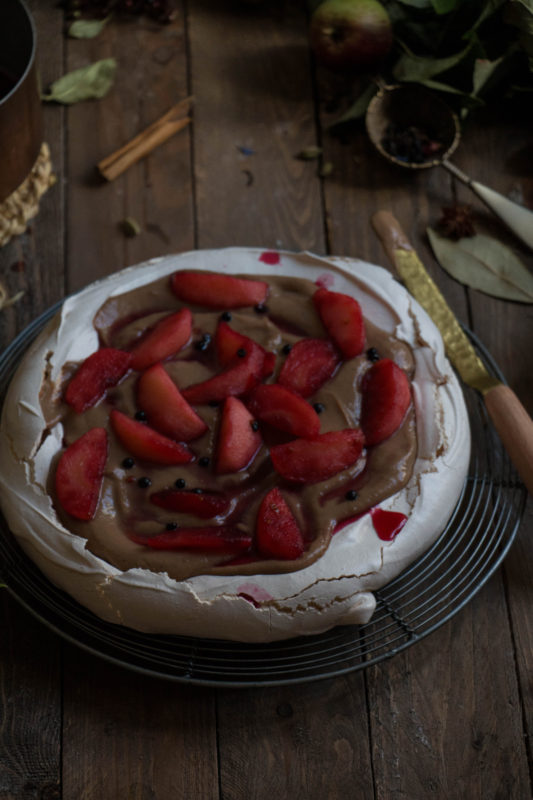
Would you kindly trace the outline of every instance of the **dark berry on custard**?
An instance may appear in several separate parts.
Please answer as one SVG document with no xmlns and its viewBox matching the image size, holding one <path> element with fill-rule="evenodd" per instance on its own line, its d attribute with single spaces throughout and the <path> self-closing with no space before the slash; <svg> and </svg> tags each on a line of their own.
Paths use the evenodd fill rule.
<svg viewBox="0 0 533 800">
<path fill-rule="evenodd" d="M 211 334 L 205 333 L 194 345 L 196 350 L 200 351 L 204 351 L 208 348 L 211 341 Z"/>
</svg>

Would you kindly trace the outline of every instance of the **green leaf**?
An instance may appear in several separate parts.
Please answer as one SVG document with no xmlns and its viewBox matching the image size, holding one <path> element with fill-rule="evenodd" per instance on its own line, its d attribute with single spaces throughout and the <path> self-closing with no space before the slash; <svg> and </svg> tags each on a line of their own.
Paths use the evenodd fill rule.
<svg viewBox="0 0 533 800">
<path fill-rule="evenodd" d="M 528 57 L 529 61 L 529 69 L 533 72 L 533 0 L 509 0 L 508 4 L 505 9 L 505 21 L 518 29 L 518 40 L 520 45 Z"/>
<path fill-rule="evenodd" d="M 464 49 L 459 52 L 447 57 L 438 59 L 415 56 L 405 52 L 396 63 L 393 72 L 395 80 L 410 82 L 419 82 L 430 79 L 434 76 L 445 72 L 460 63 L 470 51 L 472 45 L 470 42 Z"/>
<path fill-rule="evenodd" d="M 372 83 L 361 93 L 355 101 L 343 115 L 329 126 L 330 129 L 338 125 L 348 122 L 354 121 L 361 118 L 365 115 L 366 111 L 371 100 L 378 90 L 378 86 L 376 84 Z"/>
<path fill-rule="evenodd" d="M 441 266 L 454 278 L 465 285 L 497 298 L 533 304 L 533 276 L 518 257 L 510 249 L 494 238 L 480 234 L 467 238 L 463 238 L 456 242 L 442 236 L 429 227 L 427 233 L 434 253 Z"/>
<path fill-rule="evenodd" d="M 432 0 L 399 0 L 399 2 L 405 5 L 421 9 L 430 8 L 432 7 Z"/>
<path fill-rule="evenodd" d="M 518 4 L 524 7 L 529 13 L 533 15 L 533 0 L 511 0 L 511 3 Z"/>
<path fill-rule="evenodd" d="M 71 104 L 91 99 L 104 97 L 112 87 L 117 67 L 116 59 L 108 58 L 93 63 L 66 74 L 52 84 L 47 94 L 42 95 L 42 99 L 49 102 L 56 102 L 64 104 Z"/>
<path fill-rule="evenodd" d="M 486 0 L 483 9 L 477 19 L 472 26 L 470 30 L 463 35 L 463 38 L 468 38 L 475 33 L 482 23 L 498 10 L 507 0 Z"/>
<path fill-rule="evenodd" d="M 112 16 L 110 15 L 103 19 L 89 19 L 91 20 L 80 19 L 73 22 L 68 29 L 68 35 L 73 38 L 82 39 L 91 39 L 97 37 L 102 31 Z"/>
<path fill-rule="evenodd" d="M 432 5 L 437 14 L 446 14 L 457 8 L 461 0 L 432 0 Z"/>
<path fill-rule="evenodd" d="M 476 59 L 474 64 L 473 81 L 473 95 L 478 95 L 495 71 L 502 63 L 505 57 L 503 56 L 493 61 L 486 59 Z"/>
</svg>

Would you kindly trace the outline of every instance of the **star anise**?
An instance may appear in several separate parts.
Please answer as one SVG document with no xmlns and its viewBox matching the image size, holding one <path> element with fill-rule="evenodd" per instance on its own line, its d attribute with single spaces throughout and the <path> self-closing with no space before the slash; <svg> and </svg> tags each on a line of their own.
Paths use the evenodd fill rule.
<svg viewBox="0 0 533 800">
<path fill-rule="evenodd" d="M 456 204 L 452 206 L 442 208 L 443 215 L 439 221 L 438 226 L 442 233 L 449 238 L 454 240 L 458 240 L 465 237 L 470 237 L 474 236 L 476 232 L 473 221 L 472 210 L 470 206 Z"/>
</svg>

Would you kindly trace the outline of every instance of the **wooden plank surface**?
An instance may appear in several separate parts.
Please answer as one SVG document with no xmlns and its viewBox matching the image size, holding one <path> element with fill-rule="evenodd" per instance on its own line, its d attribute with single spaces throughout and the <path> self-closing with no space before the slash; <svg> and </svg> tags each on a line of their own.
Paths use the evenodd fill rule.
<svg viewBox="0 0 533 800">
<path fill-rule="evenodd" d="M 25 288 L 24 299 L 0 315 L 0 332 L 3 344 L 56 299 L 124 266 L 168 252 L 233 245 L 287 248 L 353 255 L 387 266 L 383 251 L 368 222 L 373 212 L 386 207 L 396 214 L 459 317 L 480 335 L 527 407 L 533 412 L 530 342 L 533 331 L 531 306 L 505 303 L 468 291 L 445 275 L 432 257 L 424 233 L 454 196 L 468 198 L 443 170 L 410 177 L 378 159 L 361 129 L 334 138 L 327 130 L 337 99 L 347 91 L 346 81 L 314 69 L 307 45 L 307 20 L 303 3 L 247 4 L 200 0 L 176 3 L 179 12 L 171 25 L 162 28 L 145 19 L 111 23 L 97 40 L 66 41 L 55 0 L 31 3 L 41 40 L 41 69 L 44 85 L 66 70 L 112 54 L 120 62 L 116 85 L 105 99 L 68 108 L 45 107 L 46 132 L 58 177 L 30 231 L 0 252 L 0 278 L 12 294 Z M 533 701 L 531 684 L 533 561 L 530 540 L 533 518 L 531 507 L 505 565 L 456 617 L 414 647 L 366 671 L 310 684 L 239 691 L 181 686 L 122 670 L 57 639 L 6 596 L 2 596 L 0 799 L 37 797 L 92 800 L 97 798 L 239 800 L 285 797 L 425 800 L 434 797 L 522 800 L 531 795 Z M 521 165 L 530 130 L 515 121 L 471 128 L 456 156 L 458 165 L 503 192 L 533 203 L 533 175 Z M 194 124 L 110 185 L 96 179 L 94 165 L 161 114 L 177 100 L 194 93 Z M 324 147 L 323 163 L 296 159 L 299 150 L 315 143 Z M 136 218 L 143 232 L 127 239 L 118 224 L 127 216 Z M 323 180 L 318 174 L 324 161 L 332 163 L 332 173 Z M 482 216 L 498 238 L 507 234 Z M 531 267 L 532 257 L 518 248 Z"/>
<path fill-rule="evenodd" d="M 91 42 L 68 40 L 67 70 L 98 59 L 113 56 L 119 65 L 114 89 L 101 102 L 80 104 L 69 109 L 67 121 L 67 147 L 69 170 L 67 230 L 73 232 L 68 237 L 68 291 L 73 291 L 124 266 L 170 252 L 177 252 L 195 247 L 189 131 L 178 134 L 110 184 L 95 176 L 95 164 L 135 135 L 189 93 L 184 34 L 185 18 L 181 10 L 172 24 L 164 28 L 144 18 L 121 21 L 107 27 L 101 37 Z M 146 798 L 185 797 L 189 791 L 207 800 L 218 797 L 218 787 L 214 693 L 209 690 L 199 692 L 105 665 L 70 646 L 65 648 L 63 768 L 63 797 L 90 800 L 105 796 L 141 800 Z M 135 218 L 142 232 L 133 238 L 125 236 L 120 223 L 127 217 Z"/>
<path fill-rule="evenodd" d="M 60 798 L 61 781 L 61 640 L 22 609 L 3 589 L 1 599 L 0 651 L 0 798 Z M 10 296 L 25 292 L 20 301 L 0 313 L 0 340 L 5 347 L 15 335 L 64 294 L 63 184 L 60 179 L 42 200 L 40 214 L 30 223 L 27 233 L 14 239 L 0 251 L 0 279 Z M 50 16 L 40 3 L 32 1 L 31 6 L 39 32 L 39 43 L 48 40 L 56 42 L 56 46 L 46 57 L 41 46 L 38 61 L 43 84 L 53 79 L 62 71 L 63 45 L 61 15 Z M 63 173 L 64 158 L 63 143 L 63 110 L 44 108 L 44 136 L 51 148 L 54 169 L 60 177 Z"/>
</svg>

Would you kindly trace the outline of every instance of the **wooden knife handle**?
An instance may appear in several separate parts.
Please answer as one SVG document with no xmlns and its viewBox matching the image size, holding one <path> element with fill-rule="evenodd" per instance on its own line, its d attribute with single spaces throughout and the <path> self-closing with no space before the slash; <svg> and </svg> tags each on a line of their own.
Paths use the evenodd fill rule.
<svg viewBox="0 0 533 800">
<path fill-rule="evenodd" d="M 487 410 L 507 452 L 529 492 L 533 497 L 533 421 L 513 391 L 507 385 L 499 385 L 484 394 L 484 399 Z"/>
</svg>

